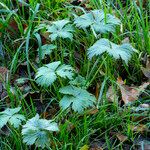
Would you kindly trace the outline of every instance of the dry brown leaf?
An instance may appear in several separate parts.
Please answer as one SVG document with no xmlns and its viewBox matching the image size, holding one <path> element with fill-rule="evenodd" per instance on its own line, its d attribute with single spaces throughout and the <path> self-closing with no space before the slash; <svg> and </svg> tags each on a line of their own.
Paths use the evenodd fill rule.
<svg viewBox="0 0 150 150">
<path fill-rule="evenodd" d="M 148 130 L 147 126 L 143 124 L 140 124 L 136 126 L 132 125 L 130 125 L 131 130 L 135 132 L 139 132 L 144 133 L 142 132 L 148 131 Z"/>
<path fill-rule="evenodd" d="M 118 77 L 117 79 L 117 83 L 120 85 L 124 85 L 125 84 L 121 77 Z"/>
<path fill-rule="evenodd" d="M 104 143 L 103 139 L 98 139 L 100 140 L 96 140 L 90 144 L 90 149 L 88 150 L 103 150 L 103 145 L 105 145 L 105 141 Z"/>
<path fill-rule="evenodd" d="M 118 99 L 118 97 L 116 93 L 113 88 L 113 86 L 110 86 L 108 89 L 107 94 L 106 92 L 106 96 L 109 102 L 116 102 Z"/>
<path fill-rule="evenodd" d="M 2 83 L 0 81 L 0 98 L 1 100 L 7 97 L 7 92 L 4 87 Z"/>
<path fill-rule="evenodd" d="M 122 99 L 126 105 L 127 104 L 130 102 L 134 102 L 133 101 L 137 100 L 140 94 L 150 83 L 150 82 L 143 83 L 141 86 L 137 87 L 138 86 L 134 86 L 128 87 L 130 86 L 125 85 L 124 81 L 119 77 L 117 80 L 118 83 L 121 91 Z"/>
<path fill-rule="evenodd" d="M 125 142 L 128 138 L 128 137 L 120 133 L 117 133 L 116 135 L 120 142 Z"/>
<path fill-rule="evenodd" d="M 130 43 L 129 37 L 127 37 L 120 42 L 122 43 Z"/>
<path fill-rule="evenodd" d="M 73 123 L 69 122 L 68 121 L 67 130 L 67 131 L 71 132 L 75 127 L 75 125 Z"/>
<path fill-rule="evenodd" d="M 150 57 L 146 57 L 146 67 L 141 67 L 141 69 L 144 75 L 149 79 L 150 79 Z"/>
<path fill-rule="evenodd" d="M 145 117 L 141 115 L 142 116 L 132 116 L 131 118 L 133 122 L 142 122 L 145 118 Z"/>
<path fill-rule="evenodd" d="M 9 74 L 9 70 L 8 69 L 4 67 L 0 67 L 0 81 L 2 77 L 2 81 L 3 79 L 5 81 Z"/>
<path fill-rule="evenodd" d="M 6 28 L 6 32 L 8 32 L 11 36 L 15 36 L 19 34 L 20 33 L 18 25 L 16 21 L 14 20 L 10 20 L 9 24 L 8 22 L 8 27 Z M 22 24 L 23 29 L 25 30 L 27 27 L 27 25 L 26 24 Z"/>
<path fill-rule="evenodd" d="M 97 100 L 99 96 L 99 90 L 100 86 L 97 82 L 96 86 L 95 95 L 95 96 Z"/>
<path fill-rule="evenodd" d="M 92 115 L 93 115 L 99 112 L 100 111 L 96 108 L 90 110 L 86 113 Z"/>
</svg>

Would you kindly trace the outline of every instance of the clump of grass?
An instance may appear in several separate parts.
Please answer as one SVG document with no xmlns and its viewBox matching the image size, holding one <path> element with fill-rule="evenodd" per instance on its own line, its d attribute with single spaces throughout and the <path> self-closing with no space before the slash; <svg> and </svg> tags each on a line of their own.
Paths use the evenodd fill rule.
<svg viewBox="0 0 150 150">
<path fill-rule="evenodd" d="M 91 0 L 85 7 L 83 12 L 83 5 L 79 6 L 70 6 L 69 2 L 65 3 L 64 1 L 48 0 L 32 0 L 20 3 L 18 0 L 5 0 L 0 3 L 0 13 L 1 17 L 0 22 L 0 61 L 2 65 L 10 69 L 11 78 L 6 82 L 4 87 L 7 92 L 7 100 L 5 103 L 6 98 L 0 100 L 0 108 L 5 109 L 8 107 L 14 108 L 20 106 L 22 107 L 21 112 L 27 120 L 33 118 L 37 112 L 41 114 L 41 117 L 45 119 L 52 119 L 58 123 L 60 131 L 49 135 L 51 146 L 47 146 L 46 149 L 66 150 L 67 149 L 79 149 L 84 145 L 90 145 L 97 140 L 103 143 L 103 148 L 112 149 L 124 149 L 124 143 L 118 141 L 114 133 L 121 133 L 129 138 L 127 143 L 131 149 L 134 145 L 134 141 L 142 134 L 133 132 L 131 125 L 146 124 L 150 120 L 147 113 L 144 117 L 146 121 L 142 120 L 135 122 L 132 118 L 138 114 L 131 111 L 129 107 L 124 106 L 120 107 L 123 103 L 109 103 L 107 97 L 107 90 L 109 85 L 116 85 L 117 76 L 123 77 L 128 85 L 135 84 L 139 85 L 143 81 L 142 74 L 140 70 L 141 62 L 138 54 L 145 53 L 149 53 L 150 48 L 149 35 L 148 8 L 150 5 L 143 6 L 142 1 L 137 2 L 128 0 L 123 4 L 121 0 L 111 1 L 103 1 Z M 7 123 L 0 131 L 1 136 L 0 139 L 0 149 L 18 149 L 16 150 L 41 149 L 33 145 L 31 147 L 22 142 L 21 126 L 17 129 Z M 108 13 L 113 14 L 120 19 L 114 24 L 118 25 L 115 30 L 113 23 L 107 32 L 99 31 L 93 23 L 84 25 L 94 17 L 94 13 L 98 13 L 100 11 L 88 13 L 88 7 L 92 10 L 103 9 L 103 14 L 102 24 L 107 22 L 106 17 Z M 123 44 L 124 41 L 129 43 L 139 52 L 132 55 L 124 51 L 131 48 L 128 44 Z M 47 53 L 42 53 L 43 49 L 43 45 L 50 45 L 52 44 L 57 45 Z M 15 80 L 24 77 L 23 84 L 18 84 Z M 112 53 L 108 48 L 118 49 L 118 54 Z M 94 107 L 94 112 L 90 109 L 85 111 L 85 108 Z M 85 24 L 81 21 L 82 17 L 86 19 Z M 100 45 L 95 43 L 99 39 Z M 122 49 L 121 45 L 128 45 Z M 50 75 L 52 80 L 47 80 Z M 81 103 L 76 100 L 81 98 Z M 114 90 L 117 90 L 117 86 L 114 86 Z M 113 32 L 109 33 L 111 30 L 113 26 Z M 64 19 L 69 18 L 70 22 Z M 88 57 L 92 56 L 91 61 Z M 147 95 L 149 98 L 149 90 Z M 58 105 L 62 106 L 63 110 Z M 76 18 L 74 22 L 74 15 Z M 46 79 L 43 77 L 47 75 Z M 117 60 L 112 58 L 111 55 Z M 38 86 L 37 83 L 42 86 Z"/>
</svg>

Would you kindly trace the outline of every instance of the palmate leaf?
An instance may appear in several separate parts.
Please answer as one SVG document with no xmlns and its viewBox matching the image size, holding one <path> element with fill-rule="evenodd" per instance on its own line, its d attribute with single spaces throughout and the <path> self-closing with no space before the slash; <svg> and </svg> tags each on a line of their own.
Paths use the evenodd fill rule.
<svg viewBox="0 0 150 150">
<path fill-rule="evenodd" d="M 22 115 L 17 113 L 20 111 L 21 107 L 19 107 L 17 108 L 12 109 L 8 108 L 2 112 L 0 112 L 0 129 L 5 125 L 8 123 L 15 127 L 16 128 L 18 128 L 21 124 L 21 122 L 25 120 L 25 117 Z"/>
<path fill-rule="evenodd" d="M 96 33 L 100 33 L 113 32 L 115 29 L 116 25 L 120 25 L 120 23 L 121 23 L 119 19 L 114 16 L 113 16 L 110 14 L 105 14 L 104 11 L 100 10 L 94 10 L 90 12 L 83 15 L 79 16 L 74 19 L 74 23 L 75 23 L 77 27 L 85 29 L 86 28 L 91 27 Z"/>
<path fill-rule="evenodd" d="M 52 120 L 40 119 L 38 113 L 36 116 L 28 120 L 25 125 L 23 125 L 22 133 L 23 137 L 23 142 L 27 144 L 27 145 L 31 145 L 36 144 L 37 147 L 41 147 L 44 148 L 45 146 L 49 146 L 50 144 L 50 142 L 49 133 L 55 131 L 59 131 L 59 129 L 57 123 L 53 122 Z"/>
<path fill-rule="evenodd" d="M 56 49 L 57 46 L 52 44 L 46 44 L 42 46 L 41 47 L 41 58 L 44 59 L 45 55 L 50 55 L 54 49 Z M 38 50 L 39 52 L 39 49 Z"/>
<path fill-rule="evenodd" d="M 108 39 L 103 38 L 99 40 L 92 46 L 88 49 L 88 56 L 90 59 L 94 56 L 100 55 L 105 52 L 106 52 L 110 55 L 114 57 L 115 59 L 119 59 L 120 58 L 126 62 L 126 64 L 127 64 L 131 57 L 133 52 L 137 52 L 131 45 L 127 43 L 120 45 L 118 45 L 109 41 Z"/>
<path fill-rule="evenodd" d="M 61 77 L 64 78 L 72 79 L 73 74 L 74 75 L 73 71 L 74 69 L 69 65 L 68 65 L 63 64 L 62 66 L 60 61 L 55 61 L 57 62 L 53 62 L 42 67 L 37 70 L 39 71 L 37 71 L 35 79 L 37 83 L 38 84 L 42 86 L 48 87 L 49 86 L 56 80 L 59 75 Z"/>
<path fill-rule="evenodd" d="M 85 78 L 80 75 L 78 75 L 75 79 L 70 81 L 69 84 L 75 86 L 83 88 L 82 89 L 86 88 L 86 84 L 87 82 Z"/>
<path fill-rule="evenodd" d="M 96 98 L 91 94 L 85 90 L 80 88 L 78 88 L 74 86 L 69 85 L 69 86 L 64 87 L 59 90 L 60 93 L 64 94 L 64 97 L 61 99 L 60 104 L 60 105 L 62 108 L 64 110 L 71 106 L 74 111 L 80 113 L 82 113 L 84 110 L 86 108 L 94 106 L 94 105 Z"/>
<path fill-rule="evenodd" d="M 68 38 L 71 40 L 73 39 L 73 34 L 71 34 L 75 31 L 74 30 L 71 24 L 69 24 L 70 21 L 66 19 L 62 20 L 60 20 L 53 22 L 51 26 L 48 26 L 48 32 L 52 33 L 50 35 L 51 40 L 53 41 L 57 39 L 58 38 L 65 38 L 63 39 Z"/>
</svg>

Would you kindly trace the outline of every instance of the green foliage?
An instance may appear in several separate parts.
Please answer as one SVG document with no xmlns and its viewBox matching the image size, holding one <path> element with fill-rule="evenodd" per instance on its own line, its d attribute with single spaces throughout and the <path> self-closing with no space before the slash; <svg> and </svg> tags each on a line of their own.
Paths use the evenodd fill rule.
<svg viewBox="0 0 150 150">
<path fill-rule="evenodd" d="M 3 0 L 0 3 L 1 10 L 0 29 L 0 35 L 1 39 L 0 44 L 0 59 L 1 67 L 5 67 L 9 70 L 9 65 L 11 78 L 0 84 L 0 108 L 6 108 L 8 97 L 10 102 L 10 107 L 20 104 L 24 109 L 23 113 L 28 117 L 38 112 L 47 117 L 55 118 L 60 123 L 60 132 L 56 134 L 51 134 L 42 123 L 36 120 L 45 120 L 36 115 L 34 123 L 28 124 L 28 128 L 23 136 L 19 129 L 13 129 L 8 120 L 7 125 L 10 125 L 11 132 L 7 132 L 5 126 L 0 130 L 0 149 L 6 150 L 9 149 L 25 150 L 32 149 L 42 149 L 37 146 L 47 149 L 66 150 L 82 149 L 86 143 L 91 148 L 91 138 L 98 137 L 104 143 L 102 148 L 115 149 L 126 149 L 126 147 L 136 147 L 135 143 L 132 144 L 133 140 L 137 141 L 141 134 L 137 131 L 133 132 L 131 128 L 138 125 L 142 121 L 144 128 L 146 124 L 150 129 L 149 110 L 138 106 L 144 102 L 148 107 L 149 88 L 133 103 L 133 107 L 123 107 L 122 103 L 120 104 L 122 97 L 122 93 L 117 93 L 119 97 L 115 103 L 110 103 L 107 95 L 113 96 L 118 90 L 116 80 L 117 76 L 122 76 L 128 85 L 140 85 L 140 83 L 146 81 L 140 69 L 141 66 L 146 67 L 149 61 L 149 57 L 145 53 L 149 54 L 149 16 L 147 3 L 133 1 L 113 0 L 101 1 L 103 0 L 81 0 L 66 0 L 32 0 Z M 128 62 L 134 50 L 129 43 L 123 46 L 119 42 L 123 39 L 131 41 L 141 53 L 140 58 L 137 54 L 132 58 L 132 62 Z M 40 85 L 48 88 L 40 88 L 34 83 L 32 78 L 36 69 L 37 63 L 42 66 L 42 62 L 48 61 L 53 62 L 50 66 L 45 65 L 38 69 L 35 80 Z M 119 142 L 115 135 L 111 141 L 110 131 L 114 131 L 128 137 L 128 142 Z M 63 69 L 71 64 L 77 70 L 76 75 L 78 77 L 72 79 L 73 69 Z M 146 120 L 137 122 L 133 121 L 133 116 L 144 116 Z M 78 16 L 74 20 L 69 22 L 70 12 L 77 12 Z M 121 59 L 130 65 L 124 65 L 116 64 L 115 59 Z M 94 41 L 98 37 L 107 39 L 101 39 L 101 42 L 94 47 Z M 120 27 L 121 23 L 121 32 L 112 33 L 116 27 Z M 96 102 L 96 108 L 87 110 L 95 105 L 95 97 L 91 94 L 94 94 L 98 100 Z M 58 108 L 58 100 L 60 100 L 60 105 L 63 110 L 68 109 L 64 112 Z M 142 134 L 147 138 L 147 128 Z M 88 44 L 93 44 L 93 46 L 86 51 Z M 63 63 L 67 62 L 68 65 L 59 64 L 60 58 Z M 59 91 L 59 86 L 64 87 L 61 94 Z M 87 60 L 87 53 L 89 58 L 96 57 L 91 61 Z M 6 122 L 5 119 L 0 119 L 0 124 Z M 70 3 L 74 5 L 81 2 L 80 6 L 71 6 Z M 100 59 L 96 59 L 102 55 L 107 57 Z M 69 82 L 64 82 L 69 76 L 71 80 L 67 80 Z M 80 29 L 73 30 L 75 25 Z M 5 98 L 5 87 L 8 95 Z M 50 56 L 49 59 L 45 59 L 45 55 Z M 119 17 L 122 20 L 117 19 L 113 14 Z M 105 10 L 92 10 L 101 8 Z M 53 83 L 53 88 L 48 87 Z M 86 13 L 83 16 L 81 10 Z M 90 91 L 86 91 L 90 85 Z M 86 110 L 83 114 L 77 114 Z M 83 9 L 90 10 L 85 12 Z M 16 77 L 20 79 L 15 81 Z M 112 91 L 108 89 L 111 87 Z M 22 137 L 24 138 L 24 144 Z"/>
<path fill-rule="evenodd" d="M 64 87 L 59 90 L 60 93 L 64 94 L 64 95 L 60 102 L 60 105 L 62 108 L 64 110 L 70 107 L 71 106 L 74 111 L 77 112 L 82 113 L 84 109 L 89 107 L 93 107 L 96 99 L 94 96 L 94 95 L 91 94 L 87 91 L 83 89 L 73 86 L 69 85 L 69 86 Z"/>
<path fill-rule="evenodd" d="M 55 61 L 57 62 L 53 62 L 46 65 L 38 69 L 37 73 L 36 74 L 36 78 L 35 76 L 36 81 L 39 85 L 47 87 L 51 85 L 57 78 L 57 76 L 59 76 L 63 78 L 73 79 L 72 78 L 73 74 L 74 75 L 73 71 L 74 69 L 69 65 L 68 65 L 63 64 L 62 66 L 60 61 Z"/>
<path fill-rule="evenodd" d="M 62 20 L 59 20 L 52 23 L 52 25 L 47 27 L 48 28 L 48 32 L 52 33 L 50 35 L 51 40 L 53 41 L 57 39 L 58 38 L 65 38 L 63 39 L 68 38 L 71 40 L 73 39 L 73 34 L 71 33 L 75 31 L 74 30 L 71 24 L 68 24 L 70 21 L 66 19 Z"/>
<path fill-rule="evenodd" d="M 86 82 L 85 78 L 79 75 L 75 78 L 75 79 L 70 81 L 69 84 L 79 87 L 84 88 L 86 88 Z"/>
<path fill-rule="evenodd" d="M 21 107 L 19 107 L 17 108 L 12 109 L 8 108 L 2 112 L 0 112 L 0 129 L 5 125 L 8 123 L 15 127 L 16 128 L 18 128 L 21 124 L 21 122 L 25 120 L 25 117 L 22 115 L 17 113 L 20 111 Z"/>
<path fill-rule="evenodd" d="M 42 51 L 41 56 L 41 58 L 44 59 L 45 55 L 50 55 L 54 49 L 56 49 L 57 46 L 52 44 L 46 44 L 41 47 L 41 53 Z M 39 49 L 38 50 L 39 52 Z"/>
<path fill-rule="evenodd" d="M 94 43 L 94 45 L 89 48 L 88 51 L 88 56 L 90 59 L 94 56 L 96 56 L 100 55 L 105 52 L 106 52 L 110 55 L 114 57 L 115 59 L 119 59 L 120 58 L 126 62 L 127 64 L 130 59 L 134 51 L 135 53 L 136 51 L 131 45 L 127 43 L 120 45 L 118 45 L 109 41 L 108 39 L 103 38 L 99 40 Z"/>
<path fill-rule="evenodd" d="M 23 84 L 29 79 L 27 78 L 18 78 L 16 81 L 17 84 Z"/>
<path fill-rule="evenodd" d="M 75 18 L 74 20 L 74 24 L 75 23 L 77 27 L 85 29 L 86 28 L 91 27 L 89 28 L 94 29 L 95 32 L 100 33 L 113 32 L 115 29 L 116 25 L 120 25 L 120 20 L 114 16 L 113 16 L 110 14 L 105 14 L 104 11 L 100 10 L 94 10 L 90 12 Z"/>
<path fill-rule="evenodd" d="M 36 144 L 37 147 L 41 147 L 44 148 L 46 146 L 50 146 L 50 139 L 49 134 L 50 132 L 59 131 L 59 129 L 57 123 L 53 122 L 52 120 L 40 119 L 39 120 L 39 115 L 37 114 L 36 116 L 28 120 L 25 125 L 23 125 L 22 133 L 23 137 L 23 142 L 27 144 L 27 145 L 31 145 Z"/>
</svg>

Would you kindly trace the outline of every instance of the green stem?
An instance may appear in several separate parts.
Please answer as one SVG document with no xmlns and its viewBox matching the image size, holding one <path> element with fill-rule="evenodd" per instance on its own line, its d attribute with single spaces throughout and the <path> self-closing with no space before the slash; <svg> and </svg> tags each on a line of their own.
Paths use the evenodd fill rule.
<svg viewBox="0 0 150 150">
<path fill-rule="evenodd" d="M 27 65 L 27 70 L 29 77 L 30 80 L 31 78 L 30 66 L 29 59 L 29 45 L 30 37 L 31 33 L 30 35 L 32 27 L 34 19 L 38 11 L 40 5 L 38 4 L 37 3 L 35 10 L 33 14 L 30 22 L 29 25 L 27 33 L 26 42 L 26 50 L 25 48 L 26 53 Z"/>
<path fill-rule="evenodd" d="M 89 70 L 91 70 L 87 78 L 87 80 L 90 79 L 91 76 L 97 65 L 100 59 L 101 58 L 98 58 L 91 69 Z M 88 74 L 90 65 L 89 65 L 87 74 Z"/>
<path fill-rule="evenodd" d="M 93 81 L 99 72 L 101 68 L 105 62 L 105 59 L 106 61 L 108 54 L 104 59 L 99 67 L 96 72 L 93 76 L 93 77 L 88 83 L 87 81 L 86 87 L 89 87 L 90 85 Z M 95 65 L 95 67 L 96 67 L 96 66 Z"/>
</svg>

